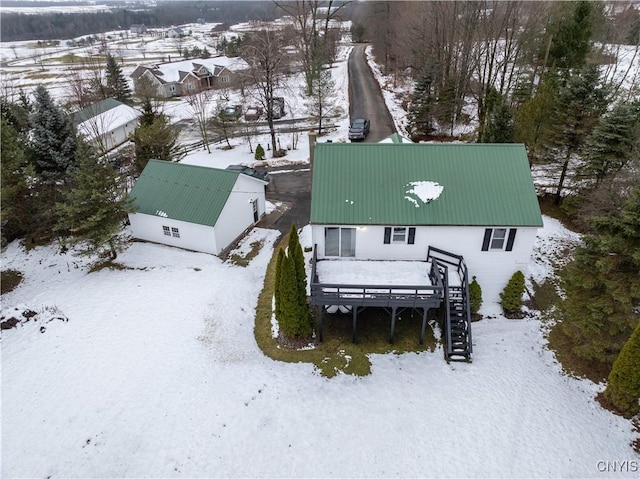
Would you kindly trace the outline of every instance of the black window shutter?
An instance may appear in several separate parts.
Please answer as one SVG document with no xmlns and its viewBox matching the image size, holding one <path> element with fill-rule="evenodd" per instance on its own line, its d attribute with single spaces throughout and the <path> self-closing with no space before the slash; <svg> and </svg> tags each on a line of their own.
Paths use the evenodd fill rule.
<svg viewBox="0 0 640 479">
<path fill-rule="evenodd" d="M 384 234 L 384 244 L 390 244 L 391 240 L 391 228 L 389 227 L 385 227 Z"/>
<path fill-rule="evenodd" d="M 416 229 L 415 227 L 411 227 L 409 228 L 408 237 L 408 244 L 414 244 L 415 242 L 415 237 Z"/>
<path fill-rule="evenodd" d="M 492 233 L 492 229 L 490 228 L 486 228 L 485 231 L 482 248 L 482 251 L 488 251 L 491 237 Z"/>
<path fill-rule="evenodd" d="M 507 241 L 506 247 L 506 251 L 512 251 L 513 247 L 513 245 L 517 229 L 513 228 L 509 230 L 509 235 Z"/>
</svg>

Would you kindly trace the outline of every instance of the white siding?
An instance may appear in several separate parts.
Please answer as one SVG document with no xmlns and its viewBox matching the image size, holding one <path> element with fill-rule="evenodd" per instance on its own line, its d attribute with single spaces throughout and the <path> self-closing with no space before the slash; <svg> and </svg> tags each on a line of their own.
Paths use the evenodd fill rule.
<svg viewBox="0 0 640 479">
<path fill-rule="evenodd" d="M 220 249 L 224 249 L 237 238 L 249 227 L 254 224 L 253 206 L 251 200 L 258 199 L 258 218 L 265 214 L 265 188 L 264 183 L 260 181 L 242 174 L 239 174 L 231 193 L 219 217 L 215 227 L 216 235 Z"/>
<path fill-rule="evenodd" d="M 425 260 L 430 245 L 464 257 L 469 270 L 470 278 L 475 275 L 483 291 L 483 299 L 486 303 L 499 301 L 499 295 L 514 272 L 521 270 L 525 275 L 535 239 L 537 228 L 519 227 L 517 231 L 512 251 L 481 251 L 486 227 L 416 227 L 415 244 L 384 244 L 384 226 L 350 226 L 356 228 L 356 260 Z M 312 225 L 313 241 L 318 247 L 318 258 L 324 258 L 324 225 Z"/>
<path fill-rule="evenodd" d="M 222 248 L 218 248 L 216 240 L 214 228 L 207 226 L 184 222 L 156 216 L 138 213 L 129 214 L 132 232 L 135 238 L 201 252 L 214 254 L 218 254 Z M 166 236 L 163 230 L 163 226 L 178 228 L 180 237 Z"/>
<path fill-rule="evenodd" d="M 112 149 L 128 140 L 130 135 L 133 133 L 138 124 L 138 120 L 134 119 L 125 124 L 118 127 L 105 135 L 105 145 L 108 151 Z"/>
</svg>

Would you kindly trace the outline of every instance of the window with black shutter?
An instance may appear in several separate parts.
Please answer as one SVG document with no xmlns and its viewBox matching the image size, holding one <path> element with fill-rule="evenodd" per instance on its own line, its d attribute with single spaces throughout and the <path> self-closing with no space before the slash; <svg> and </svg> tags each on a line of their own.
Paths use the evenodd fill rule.
<svg viewBox="0 0 640 479">
<path fill-rule="evenodd" d="M 517 229 L 513 228 L 509 229 L 505 228 L 486 228 L 483 240 L 482 251 L 512 251 Z"/>
</svg>

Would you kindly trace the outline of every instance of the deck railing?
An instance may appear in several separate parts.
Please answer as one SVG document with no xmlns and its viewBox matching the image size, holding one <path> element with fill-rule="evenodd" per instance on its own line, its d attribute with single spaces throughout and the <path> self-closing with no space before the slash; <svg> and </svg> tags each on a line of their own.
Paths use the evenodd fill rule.
<svg viewBox="0 0 640 479">
<path fill-rule="evenodd" d="M 432 284 L 414 285 L 377 285 L 321 283 L 317 273 L 317 245 L 314 245 L 310 286 L 311 298 L 312 303 L 316 305 L 384 306 L 390 307 L 399 305 L 417 307 L 437 307 L 444 293 L 445 282 L 436 265 L 432 263 L 428 276 Z"/>
</svg>

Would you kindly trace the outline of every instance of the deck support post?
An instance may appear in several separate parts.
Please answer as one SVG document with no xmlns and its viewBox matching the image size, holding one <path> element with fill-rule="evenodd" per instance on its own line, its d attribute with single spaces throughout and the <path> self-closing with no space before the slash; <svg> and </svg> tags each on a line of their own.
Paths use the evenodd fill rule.
<svg viewBox="0 0 640 479">
<path fill-rule="evenodd" d="M 318 336 L 319 342 L 323 342 L 323 321 L 324 309 L 324 305 L 320 305 L 319 307 L 318 320 Z"/>
<path fill-rule="evenodd" d="M 353 310 L 353 323 L 352 338 L 352 342 L 356 344 L 356 337 L 357 319 L 357 315 L 358 307 L 354 305 Z"/>
<path fill-rule="evenodd" d="M 428 310 L 425 306 L 425 308 L 423 308 L 423 318 L 422 323 L 420 336 L 420 340 L 419 342 L 421 345 L 424 344 L 424 338 L 426 329 L 427 317 Z"/>
<path fill-rule="evenodd" d="M 389 343 L 393 344 L 394 340 L 395 323 L 396 319 L 396 312 L 397 308 L 396 307 L 392 307 L 391 328 L 389 339 Z"/>
</svg>

